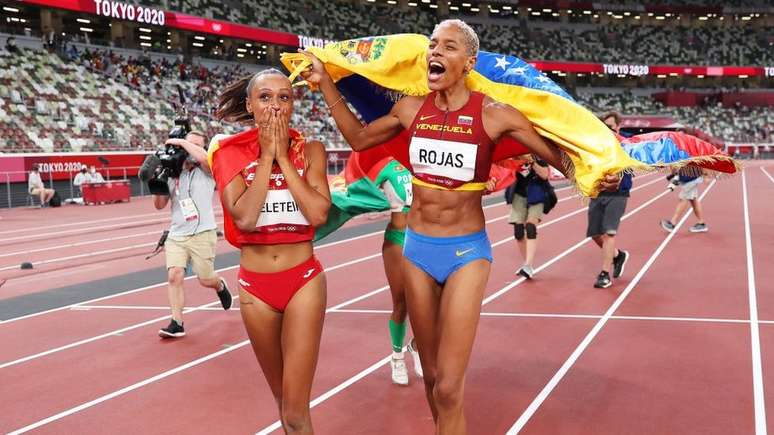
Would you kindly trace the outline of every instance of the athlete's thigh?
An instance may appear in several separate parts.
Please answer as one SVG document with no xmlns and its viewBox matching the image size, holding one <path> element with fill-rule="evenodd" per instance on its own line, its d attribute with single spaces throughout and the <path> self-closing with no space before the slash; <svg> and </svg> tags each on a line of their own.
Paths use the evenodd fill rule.
<svg viewBox="0 0 774 435">
<path fill-rule="evenodd" d="M 406 290 L 406 299 L 409 316 L 425 375 L 430 377 L 434 376 L 437 353 L 437 336 L 436 331 L 438 308 L 440 297 L 440 287 L 435 280 L 409 260 L 403 259 L 403 277 Z"/>
<path fill-rule="evenodd" d="M 468 363 L 480 316 L 481 305 L 491 266 L 490 262 L 482 258 L 465 265 L 450 276 L 443 289 L 440 302 L 439 319 L 438 376 L 462 381 Z"/>
<path fill-rule="evenodd" d="M 283 378 L 283 402 L 288 403 L 308 403 L 312 381 L 317 362 L 326 304 L 326 279 L 324 273 L 320 273 L 297 292 L 293 297 L 286 308 L 284 314 L 282 330 L 282 345 L 284 365 Z"/>
<path fill-rule="evenodd" d="M 240 312 L 254 352 L 264 374 L 275 397 L 281 397 L 283 367 L 281 341 L 282 321 L 282 314 L 274 310 L 264 302 L 240 288 L 239 292 Z"/>
</svg>

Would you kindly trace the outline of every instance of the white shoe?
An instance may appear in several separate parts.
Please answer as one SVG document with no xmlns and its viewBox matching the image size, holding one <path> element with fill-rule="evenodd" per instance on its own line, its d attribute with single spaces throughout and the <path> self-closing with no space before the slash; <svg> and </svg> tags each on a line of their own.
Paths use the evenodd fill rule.
<svg viewBox="0 0 774 435">
<path fill-rule="evenodd" d="M 391 360 L 392 380 L 393 384 L 404 385 L 409 385 L 409 380 L 407 370 L 403 356 L 403 354 L 394 354 Z"/>
<path fill-rule="evenodd" d="M 418 351 L 414 347 L 414 339 L 412 338 L 407 346 L 407 349 L 412 356 L 415 374 L 420 378 L 423 378 L 423 370 L 421 364 L 421 362 Z"/>
</svg>

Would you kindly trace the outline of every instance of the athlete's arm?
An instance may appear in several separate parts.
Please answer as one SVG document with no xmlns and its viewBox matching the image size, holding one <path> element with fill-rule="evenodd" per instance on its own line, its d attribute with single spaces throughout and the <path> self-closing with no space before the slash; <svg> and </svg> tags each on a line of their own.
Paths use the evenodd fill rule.
<svg viewBox="0 0 774 435">
<path fill-rule="evenodd" d="M 485 131 L 495 140 L 505 135 L 509 136 L 526 147 L 532 152 L 567 176 L 562 160 L 562 154 L 559 148 L 546 142 L 535 130 L 532 124 L 521 112 L 509 105 L 496 102 L 490 102 L 484 104 L 484 123 Z"/>
<path fill-rule="evenodd" d="M 269 122 L 269 112 L 264 112 L 261 123 L 268 124 L 268 128 L 262 129 L 259 139 L 260 147 L 260 156 L 257 161 L 254 178 L 249 187 L 239 173 L 229 182 L 223 192 L 223 206 L 226 212 L 230 214 L 235 224 L 240 230 L 248 232 L 254 231 L 263 205 L 266 199 L 276 147 L 272 139 L 274 133 L 272 129 L 276 129 L 276 123 Z"/>
<path fill-rule="evenodd" d="M 299 206 L 303 215 L 309 222 L 314 227 L 323 225 L 326 221 L 331 204 L 330 194 L 326 172 L 326 166 L 327 162 L 325 149 L 322 143 L 318 141 L 310 141 L 305 144 L 304 154 L 309 164 L 307 168 L 306 181 L 299 175 L 296 168 L 286 154 L 278 152 L 277 161 L 285 178 L 289 190 Z"/>
<path fill-rule="evenodd" d="M 273 161 L 272 157 L 262 157 L 258 159 L 254 178 L 251 184 L 247 186 L 241 174 L 237 174 L 228 184 L 223 192 L 223 206 L 226 212 L 230 214 L 236 226 L 241 230 L 247 232 L 254 231 L 264 202 L 266 198 Z"/>
<path fill-rule="evenodd" d="M 548 166 L 544 166 L 536 162 L 532 164 L 532 167 L 538 177 L 544 180 L 546 180 L 549 178 L 550 170 Z"/>
<path fill-rule="evenodd" d="M 307 82 L 319 86 L 338 128 L 353 150 L 360 151 L 379 145 L 398 135 L 404 128 L 398 115 L 405 104 L 406 97 L 396 103 L 388 114 L 364 126 L 361 122 L 351 111 L 320 60 L 310 53 L 304 52 L 312 60 L 312 70 L 301 74 Z"/>
</svg>

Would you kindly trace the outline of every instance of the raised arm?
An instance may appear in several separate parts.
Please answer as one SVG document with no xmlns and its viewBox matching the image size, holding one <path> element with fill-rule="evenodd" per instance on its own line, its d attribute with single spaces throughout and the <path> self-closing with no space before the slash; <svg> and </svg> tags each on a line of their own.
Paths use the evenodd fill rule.
<svg viewBox="0 0 774 435">
<path fill-rule="evenodd" d="M 406 104 L 406 98 L 402 99 L 394 105 L 390 113 L 364 126 L 351 111 L 325 69 L 321 61 L 312 54 L 307 52 L 303 52 L 312 60 L 312 69 L 301 74 L 309 84 L 317 85 L 323 94 L 325 101 L 338 128 L 353 150 L 360 151 L 379 145 L 398 135 L 404 129 L 399 115 Z"/>
</svg>

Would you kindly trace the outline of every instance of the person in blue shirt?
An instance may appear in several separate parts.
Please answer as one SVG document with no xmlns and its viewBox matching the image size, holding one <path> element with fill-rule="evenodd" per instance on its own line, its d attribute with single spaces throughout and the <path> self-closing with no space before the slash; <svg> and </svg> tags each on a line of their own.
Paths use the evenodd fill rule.
<svg viewBox="0 0 774 435">
<path fill-rule="evenodd" d="M 592 238 L 597 245 L 602 249 L 602 267 L 594 284 L 594 288 L 609 288 L 612 284 L 612 278 L 617 278 L 622 275 L 629 256 L 628 252 L 616 248 L 615 239 L 621 219 L 624 214 L 632 185 L 632 175 L 624 172 L 621 176 L 618 189 L 614 191 L 603 191 L 597 197 L 590 200 L 588 211 L 588 219 L 587 236 Z M 610 129 L 619 135 L 621 117 L 618 113 L 610 112 L 600 118 Z"/>
</svg>

